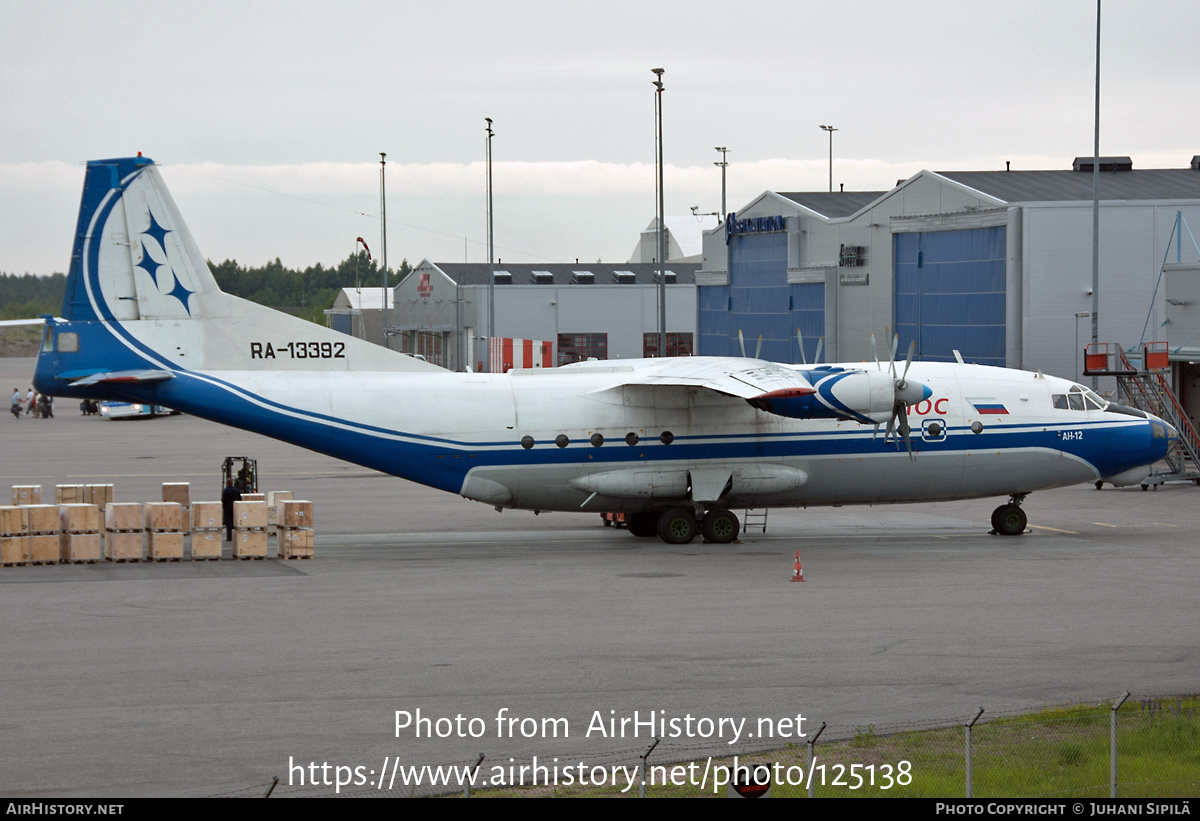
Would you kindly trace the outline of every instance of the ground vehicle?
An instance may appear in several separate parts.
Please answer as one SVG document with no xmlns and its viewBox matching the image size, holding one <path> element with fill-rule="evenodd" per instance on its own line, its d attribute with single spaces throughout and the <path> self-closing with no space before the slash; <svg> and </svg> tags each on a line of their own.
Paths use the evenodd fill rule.
<svg viewBox="0 0 1200 821">
<path fill-rule="evenodd" d="M 258 477 L 256 460 L 245 456 L 229 456 L 224 459 L 222 466 L 221 489 L 225 487 L 229 479 L 233 479 L 236 486 L 241 493 L 258 493 Z"/>
<path fill-rule="evenodd" d="M 100 404 L 99 414 L 107 419 L 123 419 L 141 417 L 150 418 L 159 415 L 169 414 L 171 410 L 150 404 L 105 401 Z"/>
</svg>

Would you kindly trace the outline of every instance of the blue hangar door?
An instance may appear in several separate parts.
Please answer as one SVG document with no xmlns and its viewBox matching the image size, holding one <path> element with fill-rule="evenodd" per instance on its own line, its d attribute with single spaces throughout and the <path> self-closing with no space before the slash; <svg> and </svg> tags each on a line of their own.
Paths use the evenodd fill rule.
<svg viewBox="0 0 1200 821">
<path fill-rule="evenodd" d="M 786 232 L 735 235 L 729 239 L 729 286 L 699 286 L 700 355 L 741 356 L 738 331 L 744 335 L 746 355 L 753 357 L 763 336 L 760 358 L 772 361 L 798 363 L 801 359 L 796 331 L 803 333 L 807 362 L 812 363 L 819 336 L 824 334 L 825 306 L 824 283 L 789 284 L 787 280 L 788 237 Z"/>
<path fill-rule="evenodd" d="M 900 338 L 897 356 L 903 358 L 911 340 L 916 340 L 916 358 L 932 361 L 954 361 L 953 351 L 957 349 L 968 363 L 1005 366 L 1006 326 L 1006 227 L 997 226 L 974 229 L 894 234 L 894 325 Z"/>
</svg>

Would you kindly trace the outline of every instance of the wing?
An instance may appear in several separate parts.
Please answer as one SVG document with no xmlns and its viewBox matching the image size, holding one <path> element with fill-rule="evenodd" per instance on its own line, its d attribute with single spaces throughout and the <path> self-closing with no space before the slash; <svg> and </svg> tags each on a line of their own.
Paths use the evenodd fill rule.
<svg viewBox="0 0 1200 821">
<path fill-rule="evenodd" d="M 658 388 L 697 388 L 752 402 L 765 398 L 806 396 L 816 391 L 802 373 L 786 366 L 761 360 L 719 357 L 682 357 L 652 360 L 647 365 L 636 367 L 623 374 L 618 382 L 594 393 L 652 391 L 660 400 L 664 392 L 652 390 Z"/>
</svg>

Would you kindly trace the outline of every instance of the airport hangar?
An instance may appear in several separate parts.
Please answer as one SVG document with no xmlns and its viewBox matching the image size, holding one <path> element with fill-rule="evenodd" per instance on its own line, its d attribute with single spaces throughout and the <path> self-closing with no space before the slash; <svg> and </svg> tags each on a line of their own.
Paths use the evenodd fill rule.
<svg viewBox="0 0 1200 821">
<path fill-rule="evenodd" d="M 1090 318 L 1077 315 L 1091 311 L 1092 157 L 1076 158 L 1071 171 L 922 171 L 888 191 L 795 193 L 765 192 L 704 236 L 703 265 L 697 273 L 699 355 L 740 355 L 739 329 L 751 356 L 762 335 L 762 359 L 801 362 L 797 330 L 802 332 L 807 362 L 812 363 L 819 337 L 824 337 L 823 362 L 870 360 L 870 334 L 888 327 L 900 335 L 898 359 L 915 339 L 918 359 L 952 361 L 956 349 L 967 362 L 1027 369 L 1080 379 L 1083 357 L 1079 350 L 1090 338 Z M 1181 169 L 1136 170 L 1128 157 L 1100 158 L 1100 341 L 1136 347 L 1143 339 L 1168 341 L 1178 393 L 1186 400 L 1197 375 L 1187 362 L 1200 360 L 1200 307 L 1198 256 L 1187 227 L 1200 231 L 1200 156 Z M 1182 213 L 1181 264 L 1174 285 L 1159 282 L 1164 262 L 1176 262 L 1176 217 Z M 1168 304 L 1171 286 L 1182 295 L 1191 286 L 1196 307 Z M 1200 394 L 1189 404 L 1193 420 L 1200 409 Z M 891 340 L 876 340 L 884 358 Z"/>
<path fill-rule="evenodd" d="M 922 171 L 888 191 L 764 193 L 703 235 L 698 267 L 688 230 L 696 218 L 666 219 L 674 259 L 667 257 L 668 355 L 740 355 L 739 330 L 750 356 L 761 346 L 761 358 L 785 362 L 813 361 L 819 338 L 824 338 L 823 362 L 870 360 L 869 334 L 888 328 L 900 334 L 899 358 L 915 339 L 918 359 L 950 361 L 956 349 L 967 362 L 1022 368 L 1081 379 L 1082 346 L 1090 339 L 1091 296 L 1092 158 L 1080 157 L 1069 171 Z M 1135 169 L 1128 157 L 1101 158 L 1100 213 L 1101 340 L 1131 349 L 1143 341 L 1167 340 L 1174 388 L 1195 424 L 1200 416 L 1200 337 L 1200 266 L 1189 226 L 1200 228 L 1200 156 L 1179 169 Z M 657 354 L 657 264 L 637 262 L 653 250 L 655 221 L 644 230 L 628 264 L 496 264 L 496 335 L 517 351 L 510 359 L 498 348 L 495 369 L 558 365 L 584 358 L 632 358 Z M 395 290 L 391 333 L 396 347 L 451 368 L 491 369 L 487 339 L 487 263 L 433 263 L 425 260 Z M 351 328 L 343 295 L 331 313 L 332 326 L 374 340 L 381 334 Z M 891 340 L 878 339 L 884 357 Z"/>
</svg>

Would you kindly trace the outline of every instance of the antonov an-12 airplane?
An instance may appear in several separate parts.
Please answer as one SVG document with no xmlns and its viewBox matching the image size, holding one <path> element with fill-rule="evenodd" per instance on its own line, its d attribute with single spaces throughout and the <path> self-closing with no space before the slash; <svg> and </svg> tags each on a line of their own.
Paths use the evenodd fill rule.
<svg viewBox="0 0 1200 821">
<path fill-rule="evenodd" d="M 1122 485 L 1140 482 L 1176 433 L 1157 417 L 1111 403 L 1081 385 L 1037 373 L 965 364 L 911 362 L 888 361 L 834 365 L 781 365 L 755 359 L 702 357 L 594 362 L 501 374 L 457 373 L 222 293 L 151 160 L 139 157 L 88 162 L 62 317 L 48 318 L 33 384 L 44 394 L 157 404 L 275 438 L 504 509 L 627 513 L 631 532 L 684 544 L 701 532 L 710 542 L 733 542 L 740 526 L 731 509 L 935 501 L 996 496 L 1009 498 L 991 516 L 994 531 L 1013 536 L 1027 527 L 1021 501 L 1032 491 L 1100 480 Z"/>
</svg>

